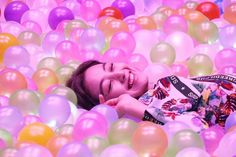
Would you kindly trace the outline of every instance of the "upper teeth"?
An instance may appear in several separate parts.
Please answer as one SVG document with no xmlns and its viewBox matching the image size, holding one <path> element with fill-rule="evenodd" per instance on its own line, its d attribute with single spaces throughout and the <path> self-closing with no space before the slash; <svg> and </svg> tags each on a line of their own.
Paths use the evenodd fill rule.
<svg viewBox="0 0 236 157">
<path fill-rule="evenodd" d="M 134 76 L 131 72 L 130 74 L 129 81 L 129 85 L 132 86 L 132 84 L 133 86 Z"/>
</svg>

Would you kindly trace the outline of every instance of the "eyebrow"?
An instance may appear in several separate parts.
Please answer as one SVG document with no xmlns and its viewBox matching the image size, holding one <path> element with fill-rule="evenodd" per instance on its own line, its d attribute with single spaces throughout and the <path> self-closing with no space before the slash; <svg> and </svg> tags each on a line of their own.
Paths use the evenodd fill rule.
<svg viewBox="0 0 236 157">
<path fill-rule="evenodd" d="M 104 95 L 104 92 L 102 86 L 103 88 L 102 84 L 103 86 L 104 79 L 102 79 L 99 85 L 99 89 L 101 94 Z M 105 63 L 102 63 L 102 67 L 105 72 Z"/>
</svg>

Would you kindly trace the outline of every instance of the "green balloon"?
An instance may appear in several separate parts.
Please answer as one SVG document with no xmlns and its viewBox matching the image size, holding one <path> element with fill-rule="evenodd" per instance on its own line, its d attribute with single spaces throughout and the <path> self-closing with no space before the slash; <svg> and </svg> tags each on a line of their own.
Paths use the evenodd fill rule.
<svg viewBox="0 0 236 157">
<path fill-rule="evenodd" d="M 74 91 L 68 87 L 64 86 L 59 86 L 57 87 L 51 91 L 51 94 L 56 94 L 64 97 L 68 100 L 72 102 L 72 103 L 76 105 L 77 103 L 77 97 Z"/>
<path fill-rule="evenodd" d="M 1 139 L 5 142 L 8 147 L 11 146 L 12 146 L 13 142 L 13 140 L 12 136 L 9 132 L 5 130 L 0 128 L 0 139 Z"/>
<path fill-rule="evenodd" d="M 109 144 L 108 140 L 101 137 L 94 136 L 90 136 L 92 137 L 89 137 L 82 142 L 85 144 L 86 144 L 92 153 L 94 157 L 99 157 L 99 156 L 104 149 L 109 146 Z"/>
<path fill-rule="evenodd" d="M 122 144 L 131 145 L 131 142 L 132 136 L 137 127 L 137 123 L 129 119 L 125 118 L 122 118 L 118 120 L 111 125 L 108 136 L 110 144 Z"/>
<path fill-rule="evenodd" d="M 189 59 L 187 64 L 190 76 L 201 76 L 208 75 L 212 74 L 213 70 L 213 63 L 210 57 L 204 54 L 203 54 L 197 53 L 199 54 L 195 54 L 192 58 Z"/>
</svg>

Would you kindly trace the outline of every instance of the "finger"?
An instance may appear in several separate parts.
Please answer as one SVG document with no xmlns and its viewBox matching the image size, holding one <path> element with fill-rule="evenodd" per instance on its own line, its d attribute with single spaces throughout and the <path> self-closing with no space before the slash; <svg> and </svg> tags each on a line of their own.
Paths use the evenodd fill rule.
<svg viewBox="0 0 236 157">
<path fill-rule="evenodd" d="M 110 106 L 116 106 L 118 102 L 118 98 L 114 98 L 112 99 L 111 99 L 105 102 L 105 104 L 109 105 Z"/>
<path fill-rule="evenodd" d="M 103 95 L 101 94 L 99 94 L 99 103 L 101 104 L 105 103 L 105 99 Z"/>
</svg>

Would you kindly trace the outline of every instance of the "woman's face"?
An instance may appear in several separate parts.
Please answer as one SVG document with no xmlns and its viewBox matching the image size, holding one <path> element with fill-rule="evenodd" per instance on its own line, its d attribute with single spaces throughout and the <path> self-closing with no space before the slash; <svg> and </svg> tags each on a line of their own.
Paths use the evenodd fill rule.
<svg viewBox="0 0 236 157">
<path fill-rule="evenodd" d="M 122 94 L 128 94 L 134 97 L 138 97 L 145 93 L 147 89 L 148 84 L 148 80 L 147 76 L 137 69 L 129 66 L 127 64 L 121 63 L 104 63 L 102 64 L 98 64 L 91 67 L 86 70 L 85 75 L 85 86 L 88 90 L 89 94 L 90 92 L 93 98 L 98 98 L 99 94 L 102 94 L 106 100 L 120 96 Z"/>
</svg>

